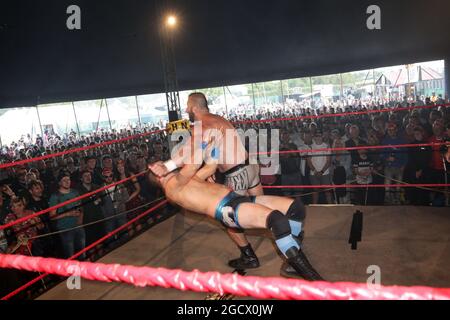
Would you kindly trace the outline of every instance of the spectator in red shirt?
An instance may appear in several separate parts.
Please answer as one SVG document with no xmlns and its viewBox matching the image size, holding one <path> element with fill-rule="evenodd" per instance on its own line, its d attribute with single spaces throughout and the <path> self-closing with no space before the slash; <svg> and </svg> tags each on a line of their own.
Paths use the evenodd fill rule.
<svg viewBox="0 0 450 320">
<path fill-rule="evenodd" d="M 442 147 L 439 145 L 435 145 L 437 146 L 432 146 L 432 155 L 431 159 L 430 166 L 434 171 L 439 172 L 444 171 L 444 166 L 443 157 L 441 151 Z M 433 135 L 429 138 L 428 142 L 433 143 L 443 143 L 445 135 L 443 119 L 439 118 L 433 124 L 432 131 L 433 129 Z"/>
</svg>

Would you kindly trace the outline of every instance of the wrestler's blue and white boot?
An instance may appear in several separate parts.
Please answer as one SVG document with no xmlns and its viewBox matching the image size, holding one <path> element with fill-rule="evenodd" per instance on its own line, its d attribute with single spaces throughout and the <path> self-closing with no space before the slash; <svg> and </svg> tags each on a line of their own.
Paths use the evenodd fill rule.
<svg viewBox="0 0 450 320">
<path fill-rule="evenodd" d="M 296 197 L 285 215 L 288 217 L 292 235 L 297 242 L 300 248 L 302 247 L 302 243 L 304 238 L 304 234 L 303 225 L 306 215 L 306 211 L 305 207 L 303 203 L 299 197 Z M 282 266 L 280 272 L 281 276 L 298 278 L 299 276 L 295 270 L 292 266 L 285 262 Z"/>
<path fill-rule="evenodd" d="M 294 238 L 288 218 L 279 211 L 276 210 L 271 212 L 267 218 L 267 226 L 269 230 L 271 230 L 275 238 L 275 243 L 279 249 L 287 259 L 288 264 L 296 271 L 297 275 L 307 280 L 313 281 L 316 280 L 324 280 L 315 269 L 311 265 L 301 249 L 298 241 Z M 298 234 L 298 236 L 300 235 L 301 229 Z"/>
</svg>

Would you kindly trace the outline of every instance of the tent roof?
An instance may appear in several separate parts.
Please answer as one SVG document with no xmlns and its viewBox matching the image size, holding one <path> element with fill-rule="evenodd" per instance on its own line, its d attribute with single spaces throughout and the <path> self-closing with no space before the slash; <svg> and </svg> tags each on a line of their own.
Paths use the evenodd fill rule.
<svg viewBox="0 0 450 320">
<path fill-rule="evenodd" d="M 374 2 L 367 0 L 316 1 L 296 0 L 261 1 L 257 0 L 180 0 L 171 2 L 180 22 L 175 35 L 175 49 L 180 90 L 336 73 L 392 65 L 439 59 L 450 57 L 450 43 L 448 39 L 450 2 L 443 0 L 412 1 L 402 0 L 380 0 L 375 3 L 381 7 L 381 30 L 368 30 L 366 26 L 366 8 Z M 157 29 L 161 14 L 157 11 L 159 0 L 121 0 L 117 1 L 99 0 L 57 0 L 15 0 L 0 2 L 0 29 L 1 57 L 0 107 L 23 106 L 54 102 L 125 96 L 163 92 L 164 88 L 159 39 Z M 66 8 L 74 2 L 81 7 L 81 30 L 69 31 L 66 27 Z"/>
</svg>

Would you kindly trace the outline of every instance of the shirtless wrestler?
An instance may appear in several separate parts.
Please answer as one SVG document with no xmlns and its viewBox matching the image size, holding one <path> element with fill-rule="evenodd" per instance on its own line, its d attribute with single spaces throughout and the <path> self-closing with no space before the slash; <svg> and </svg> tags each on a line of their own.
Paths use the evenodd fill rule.
<svg viewBox="0 0 450 320">
<path fill-rule="evenodd" d="M 298 275 L 307 280 L 323 280 L 316 270 L 310 264 L 300 247 L 298 236 L 301 231 L 305 215 L 305 208 L 299 198 L 293 199 L 275 196 L 260 196 L 252 197 L 239 195 L 226 186 L 205 181 L 207 177 L 211 176 L 216 170 L 216 164 L 206 164 L 200 170 L 198 165 L 185 165 L 181 169 L 170 173 L 164 177 L 158 178 L 150 172 L 150 179 L 157 182 L 163 189 L 168 200 L 188 210 L 206 215 L 219 221 L 227 227 L 237 229 L 267 228 L 272 232 L 277 247 L 286 258 L 289 265 L 294 268 Z M 152 164 L 148 169 L 158 172 L 158 165 Z"/>
<path fill-rule="evenodd" d="M 226 139 L 227 132 L 237 137 L 237 133 L 233 125 L 227 120 L 222 117 L 210 113 L 209 110 L 206 97 L 201 93 L 192 93 L 188 99 L 186 111 L 189 115 L 190 122 L 201 123 L 202 143 L 207 140 L 211 130 L 218 130 L 221 134 L 223 139 L 217 139 L 215 147 L 222 161 L 219 162 L 218 171 L 224 175 L 224 184 L 240 195 L 249 195 L 254 196 L 263 194 L 263 190 L 260 181 L 258 164 L 249 164 L 247 151 L 239 138 L 235 139 Z M 232 240 L 236 243 L 242 253 L 239 258 L 228 261 L 230 267 L 237 269 L 255 268 L 259 267 L 259 261 L 255 253 L 242 230 L 227 227 L 227 231 Z M 181 153 L 172 155 L 172 159 L 163 163 L 156 164 L 155 171 L 158 176 L 164 176 L 177 168 L 182 167 L 184 163 L 183 158 L 187 154 L 182 152 Z M 191 135 L 195 136 L 195 125 Z"/>
</svg>

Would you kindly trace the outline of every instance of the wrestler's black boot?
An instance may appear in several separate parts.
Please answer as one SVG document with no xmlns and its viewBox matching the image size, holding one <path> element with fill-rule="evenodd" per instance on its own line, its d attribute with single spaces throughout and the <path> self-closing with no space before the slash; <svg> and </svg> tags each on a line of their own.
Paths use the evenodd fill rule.
<svg viewBox="0 0 450 320">
<path fill-rule="evenodd" d="M 286 252 L 287 260 L 290 266 L 294 268 L 298 275 L 307 280 L 311 281 L 324 280 L 316 270 L 312 266 L 309 262 L 307 258 L 304 254 L 302 250 L 299 250 L 293 247 Z"/>
<path fill-rule="evenodd" d="M 259 261 L 256 255 L 251 246 L 251 244 L 248 244 L 248 245 L 244 247 L 240 247 L 241 253 L 240 257 L 236 259 L 230 260 L 228 263 L 229 266 L 235 269 L 241 270 L 254 268 L 258 268 L 260 265 Z"/>
<path fill-rule="evenodd" d="M 283 263 L 280 270 L 280 274 L 285 277 L 290 277 L 297 278 L 300 276 L 299 275 L 296 271 L 289 263 L 285 262 L 283 262 Z M 304 231 L 302 230 L 298 237 L 294 236 L 293 237 L 296 241 L 301 249 L 302 246 L 302 244 L 304 237 Z"/>
</svg>

